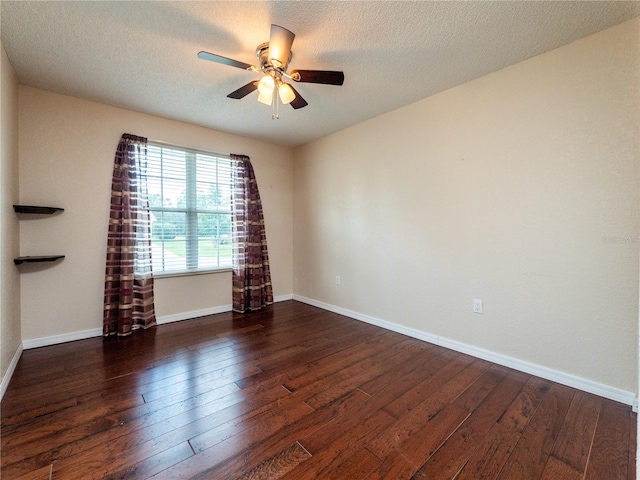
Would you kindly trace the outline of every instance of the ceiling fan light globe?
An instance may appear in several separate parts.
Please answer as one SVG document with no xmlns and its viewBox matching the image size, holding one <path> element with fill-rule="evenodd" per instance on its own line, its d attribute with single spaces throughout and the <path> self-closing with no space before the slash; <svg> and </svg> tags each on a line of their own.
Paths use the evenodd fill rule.
<svg viewBox="0 0 640 480">
<path fill-rule="evenodd" d="M 273 93 L 275 87 L 275 83 L 274 78 L 270 75 L 265 75 L 260 81 L 258 85 L 258 90 L 261 95 L 267 97 L 271 97 Z"/>
<path fill-rule="evenodd" d="M 281 100 L 283 104 L 289 104 L 295 99 L 296 95 L 290 85 L 286 83 L 281 83 L 278 90 L 279 95 Z"/>
<path fill-rule="evenodd" d="M 258 100 L 258 101 L 266 105 L 271 105 L 272 103 L 273 97 L 272 93 L 265 95 L 260 92 L 259 91 Z"/>
</svg>

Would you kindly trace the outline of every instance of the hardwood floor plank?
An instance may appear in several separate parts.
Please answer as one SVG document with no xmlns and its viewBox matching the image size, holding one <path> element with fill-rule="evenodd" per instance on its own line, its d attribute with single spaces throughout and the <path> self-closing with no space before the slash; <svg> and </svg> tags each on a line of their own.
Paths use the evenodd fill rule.
<svg viewBox="0 0 640 480">
<path fill-rule="evenodd" d="M 552 452 L 552 456 L 573 467 L 580 472 L 584 472 L 593 441 L 594 434 L 602 404 L 602 398 L 585 392 L 577 392 L 574 396 Z"/>
<path fill-rule="evenodd" d="M 323 338 L 321 342 L 315 343 L 303 351 L 285 359 L 278 359 L 265 362 L 260 362 L 259 367 L 262 371 L 261 373 L 241 380 L 236 383 L 243 388 L 268 380 L 280 374 L 283 369 L 290 370 L 292 365 L 301 366 L 299 369 L 295 369 L 288 374 L 294 376 L 298 373 L 308 369 L 310 364 L 353 350 L 353 354 L 357 354 L 359 349 L 353 349 L 354 344 L 366 343 L 383 334 L 382 330 L 377 332 L 366 334 L 356 333 L 344 336 L 336 340 L 328 338 Z"/>
<path fill-rule="evenodd" d="M 329 466 L 322 474 L 322 478 L 328 480 L 359 479 L 367 478 L 381 463 L 379 459 L 365 448 L 361 448 L 346 457 L 343 462 L 335 466 Z"/>
<path fill-rule="evenodd" d="M 398 445 L 396 449 L 417 468 L 425 463 L 428 459 L 463 423 L 469 417 L 470 413 L 454 404 L 450 404 L 423 423 L 423 427 L 415 431 L 411 432 L 410 436 Z"/>
<path fill-rule="evenodd" d="M 411 385 L 403 389 L 404 393 L 417 383 L 427 378 L 440 368 L 447 364 L 447 359 L 446 350 L 435 346 L 426 344 L 419 351 L 399 367 L 388 371 L 383 374 L 361 385 L 359 388 L 363 391 L 371 395 L 379 393 L 389 388 L 389 385 L 397 382 L 402 378 L 408 379 Z"/>
<path fill-rule="evenodd" d="M 384 429 L 395 420 L 384 411 L 378 410 L 365 420 L 339 435 L 335 437 L 333 441 L 320 447 L 315 451 L 311 450 L 312 458 L 290 471 L 287 475 L 283 476 L 281 480 L 298 480 L 302 478 L 342 478 L 334 476 L 343 468 L 347 470 L 346 466 L 353 455 L 359 452 L 366 456 L 365 463 L 370 466 L 367 475 L 373 471 L 381 462 L 379 458 L 374 456 L 371 452 L 362 448 L 365 438 L 376 434 Z M 308 450 L 307 446 L 301 440 L 301 445 Z M 364 475 L 359 477 L 341 477 L 344 478 L 364 478 Z M 360 464 L 357 468 L 367 468 Z M 347 468 L 355 468 L 351 466 Z"/>
<path fill-rule="evenodd" d="M 264 329 L 264 325 L 260 324 L 251 325 L 244 327 L 240 328 L 231 330 L 217 334 L 218 337 L 222 338 L 233 335 L 236 336 L 243 333 L 252 332 L 256 330 L 260 330 Z"/>
<path fill-rule="evenodd" d="M 310 406 L 317 409 L 350 391 L 357 388 L 364 383 L 383 374 L 389 370 L 402 363 L 415 354 L 415 352 L 412 348 L 404 349 L 403 346 L 408 346 L 413 347 L 411 342 L 402 342 L 395 348 L 390 348 L 353 365 L 349 368 L 341 371 L 332 377 L 331 382 L 334 384 L 329 388 L 325 389 L 309 397 L 305 400 Z"/>
<path fill-rule="evenodd" d="M 510 373 L 509 369 L 497 365 L 493 365 L 479 378 L 455 399 L 455 403 L 463 408 L 465 408 L 469 411 L 473 411 L 479 404 L 483 402 L 487 395 Z"/>
<path fill-rule="evenodd" d="M 481 441 L 479 446 L 455 478 L 458 480 L 476 480 L 493 479 L 497 478 L 519 439 L 521 435 L 519 432 L 500 424 L 496 423 L 489 432 L 487 436 Z"/>
<path fill-rule="evenodd" d="M 201 354 L 208 352 L 218 351 L 223 348 L 230 347 L 233 345 L 226 337 L 219 337 L 215 336 L 217 337 L 212 338 L 192 344 L 186 346 L 189 351 L 196 351 L 194 356 L 198 356 Z"/>
<path fill-rule="evenodd" d="M 254 399 L 238 402 L 236 398 L 228 399 L 227 404 L 231 404 L 221 409 L 221 404 L 214 404 L 212 409 L 199 409 L 175 416 L 153 425 L 140 431 L 136 442 L 133 444 L 129 436 L 119 436 L 117 440 L 108 442 L 105 447 L 115 451 L 135 447 L 135 455 L 133 461 L 143 465 L 153 460 L 153 456 L 180 443 L 188 441 L 192 449 L 196 451 L 193 438 L 198 438 L 201 445 L 208 441 L 213 444 L 239 434 L 257 425 L 262 428 L 272 427 L 274 423 L 285 419 L 298 418 L 312 410 L 308 407 L 301 404 L 288 410 L 284 415 L 278 409 L 281 405 L 281 400 L 288 396 L 284 389 L 272 388 Z M 123 469 L 133 462 L 129 459 L 121 462 Z M 220 436 L 220 432 L 224 432 L 227 436 Z M 255 420 L 259 416 L 263 422 Z"/>
<path fill-rule="evenodd" d="M 377 414 L 393 395 L 380 393 L 372 396 L 363 393 L 364 398 L 356 410 L 343 413 L 331 420 L 326 422 L 313 431 L 309 431 L 306 435 L 298 435 L 298 441 L 313 454 L 327 448 L 346 432 L 350 431 L 366 421 L 373 415 Z M 361 391 L 355 388 L 352 392 Z M 331 401 L 325 405 L 332 405 Z"/>
<path fill-rule="evenodd" d="M 53 476 L 54 468 L 53 470 L 52 465 L 48 465 L 35 470 L 34 470 L 18 477 L 9 477 L 13 480 L 47 480 Z"/>
<path fill-rule="evenodd" d="M 481 375 L 486 368 L 486 362 L 479 362 L 475 364 L 470 360 L 468 368 L 457 368 L 453 371 L 461 370 L 438 389 L 427 395 L 413 408 L 407 411 L 401 412 L 400 417 L 394 424 L 381 435 L 370 440 L 366 446 L 381 459 L 386 457 L 392 449 L 397 447 L 415 435 L 420 430 L 426 427 L 431 420 L 463 391 L 476 379 Z M 455 413 L 454 419 L 461 417 L 465 418 L 468 414 L 467 410 L 451 404 L 450 411 Z M 383 409 L 388 412 L 388 405 Z M 417 466 L 422 465 L 418 462 Z"/>
<path fill-rule="evenodd" d="M 362 392 L 354 391 L 331 404 L 304 417 L 297 422 L 290 425 L 286 431 L 274 432 L 269 437 L 259 438 L 252 436 L 250 432 L 242 436 L 233 436 L 227 441 L 221 442 L 214 448 L 207 449 L 180 463 L 152 477 L 156 480 L 202 479 L 217 478 L 224 479 L 256 466 L 265 459 L 273 455 L 290 444 L 292 439 L 306 432 L 316 430 L 324 424 L 339 415 L 358 408 L 367 397 Z"/>
<path fill-rule="evenodd" d="M 2 428 L 9 433 L 9 427 L 24 423 L 52 413 L 60 412 L 78 405 L 78 400 L 76 396 L 68 399 L 57 402 L 50 403 L 31 409 L 24 410 L 20 413 L 10 414 L 3 418 L 1 428 Z"/>
<path fill-rule="evenodd" d="M 541 476 L 559 432 L 563 424 L 576 390 L 554 383 L 541 401 L 523 433 L 516 447 L 510 456 L 505 466 L 498 477 L 499 480 L 525 480 L 536 479 Z"/>
<path fill-rule="evenodd" d="M 540 402 L 551 386 L 551 382 L 537 377 L 530 377 L 519 394 L 499 420 L 500 423 L 518 432 L 522 433 L 528 424 L 531 417 L 537 408 Z"/>
<path fill-rule="evenodd" d="M 609 400 L 602 400 L 602 407 L 593 439 L 593 443 L 590 454 L 588 466 L 586 469 L 585 480 L 594 480 L 606 477 L 609 480 L 626 480 L 628 476 L 629 434 L 631 416 L 628 408 Z"/>
<path fill-rule="evenodd" d="M 383 480 L 387 479 L 400 480 L 410 480 L 415 472 L 417 468 L 397 452 L 393 452 L 384 459 L 384 460 L 375 470 L 368 475 L 360 478 L 368 480 Z"/>
<path fill-rule="evenodd" d="M 267 366 L 261 362 L 262 373 L 241 380 L 236 383 L 242 388 L 258 383 L 284 383 L 292 391 L 306 384 L 332 374 L 367 357 L 367 354 L 371 354 L 384 349 L 388 345 L 401 341 L 397 336 L 387 335 L 385 331 L 380 331 L 375 335 L 368 337 L 357 337 L 332 345 L 328 342 L 328 346 L 317 351 L 306 351 L 286 359 L 279 360 L 275 365 Z M 309 375 L 310 370 L 313 374 Z"/>
<path fill-rule="evenodd" d="M 466 355 L 457 354 L 454 359 L 422 382 L 410 389 L 397 399 L 385 407 L 385 411 L 397 418 L 401 418 L 406 413 L 422 402 L 433 392 L 437 391 L 453 377 L 467 368 L 475 360 L 471 357 Z M 485 366 L 484 362 L 479 365 Z"/>
<path fill-rule="evenodd" d="M 374 338 L 362 345 L 362 348 L 353 349 L 326 357 L 317 362 L 312 362 L 305 365 L 284 383 L 285 387 L 293 392 L 318 379 L 330 377 L 337 379 L 343 379 L 359 369 L 363 369 L 366 364 L 372 365 L 374 361 L 383 359 L 391 355 L 391 350 L 393 346 L 400 343 L 407 338 L 399 335 L 389 335 L 385 334 Z"/>
<path fill-rule="evenodd" d="M 36 384 L 39 384 L 44 380 L 51 376 L 59 377 L 65 373 L 65 366 L 60 364 L 50 364 L 44 368 L 28 370 L 21 369 L 19 375 L 12 378 L 11 383 L 12 391 L 18 391 L 18 389 Z"/>
<path fill-rule="evenodd" d="M 111 472 L 107 474 L 100 475 L 99 470 L 98 472 L 84 473 L 81 478 L 98 478 L 106 480 L 114 480 L 142 478 L 147 478 L 187 458 L 191 457 L 194 453 L 188 442 L 182 442 L 175 446 L 154 455 L 148 458 L 143 462 L 137 463 L 130 467 Z"/>
<path fill-rule="evenodd" d="M 234 365 L 210 372 L 176 383 L 164 384 L 158 383 L 154 384 L 151 390 L 145 390 L 141 394 L 146 404 L 163 398 L 170 397 L 185 391 L 189 391 L 194 393 L 202 391 L 201 388 L 206 389 L 212 384 L 218 384 L 218 381 L 226 378 L 231 384 L 231 379 L 236 380 L 260 373 L 259 368 L 249 365 Z"/>
<path fill-rule="evenodd" d="M 505 376 L 500 372 L 490 370 L 478 381 L 482 381 L 489 385 L 494 385 L 494 389 L 489 391 L 481 385 L 476 385 L 476 389 L 471 398 L 477 398 L 477 392 L 485 392 L 485 397 L 477 407 L 468 411 L 472 414 L 444 443 L 422 466 L 415 478 L 442 479 L 450 479 L 454 478 L 474 453 L 493 426 L 517 397 L 526 381 L 526 376 L 518 372 L 512 372 Z M 461 395 L 452 403 L 461 407 L 469 406 L 469 398 L 463 399 Z M 496 386 L 495 382 L 496 378 L 503 378 Z"/>
<path fill-rule="evenodd" d="M 304 461 L 309 459 L 312 456 L 297 442 L 290 447 L 265 460 L 259 465 L 255 467 L 251 470 L 233 479 L 234 480 L 273 480 L 278 479 Z"/>
<path fill-rule="evenodd" d="M 229 438 L 234 435 L 238 435 L 247 430 L 252 430 L 252 434 L 262 436 L 261 430 L 270 431 L 276 431 L 296 421 L 314 410 L 304 403 L 293 403 L 280 407 L 280 405 L 274 407 L 265 412 L 258 415 L 254 415 L 255 411 L 250 413 L 247 417 L 240 417 L 195 436 L 190 438 L 189 442 L 196 453 L 201 452 Z"/>
<path fill-rule="evenodd" d="M 224 461 L 207 466 L 199 459 L 195 461 L 199 465 L 195 467 L 199 473 L 193 479 L 222 478 L 220 479 L 234 478 L 241 473 L 256 467 L 264 458 L 268 458 L 290 445 L 291 438 L 298 438 L 303 437 L 317 430 L 333 419 L 342 415 L 348 415 L 352 412 L 360 411 L 362 404 L 370 399 L 363 393 L 357 390 L 348 394 L 327 406 L 315 411 L 312 415 L 306 416 L 286 430 L 282 430 L 262 441 L 251 443 L 244 449 L 238 449 Z M 169 473 L 165 478 L 170 478 L 173 473 L 183 471 L 186 466 L 178 464 Z M 199 455 L 207 456 L 211 450 L 206 450 Z M 194 470 L 193 466 L 187 468 Z"/>
<path fill-rule="evenodd" d="M 583 474 L 569 465 L 553 457 L 549 457 L 548 461 L 542 474 L 541 480 L 583 480 Z"/>
</svg>

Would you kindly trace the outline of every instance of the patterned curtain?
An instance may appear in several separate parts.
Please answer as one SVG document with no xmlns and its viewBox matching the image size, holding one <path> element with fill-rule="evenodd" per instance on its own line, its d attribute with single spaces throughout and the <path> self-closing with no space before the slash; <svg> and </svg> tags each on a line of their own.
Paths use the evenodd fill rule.
<svg viewBox="0 0 640 480">
<path fill-rule="evenodd" d="M 150 327 L 156 324 L 154 306 L 151 252 L 150 218 L 147 194 L 146 171 L 147 139 L 124 133 L 116 150 L 112 181 L 112 191 L 108 231 L 104 301 L 103 336 L 117 335 L 122 336 L 130 335 L 133 329 Z"/>
<path fill-rule="evenodd" d="M 273 297 L 262 206 L 254 172 L 249 157 L 238 155 L 231 155 L 232 163 L 232 219 L 233 241 L 233 310 L 242 313 L 246 311 L 258 310 L 273 303 Z"/>
</svg>

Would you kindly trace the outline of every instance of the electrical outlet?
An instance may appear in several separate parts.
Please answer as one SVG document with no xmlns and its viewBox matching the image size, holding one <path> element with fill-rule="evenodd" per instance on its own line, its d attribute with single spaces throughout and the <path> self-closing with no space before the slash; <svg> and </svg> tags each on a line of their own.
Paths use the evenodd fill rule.
<svg viewBox="0 0 640 480">
<path fill-rule="evenodd" d="M 339 275 L 336 275 L 335 280 L 336 285 L 341 285 L 341 279 Z"/>
<path fill-rule="evenodd" d="M 475 313 L 482 314 L 483 312 L 483 303 L 481 299 L 474 299 L 473 302 L 473 312 Z"/>
</svg>

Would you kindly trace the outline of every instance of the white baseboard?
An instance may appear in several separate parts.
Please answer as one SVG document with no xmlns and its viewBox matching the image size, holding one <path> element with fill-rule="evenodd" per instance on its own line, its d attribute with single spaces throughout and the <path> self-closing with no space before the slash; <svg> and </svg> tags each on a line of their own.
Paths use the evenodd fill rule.
<svg viewBox="0 0 640 480">
<path fill-rule="evenodd" d="M 297 295 L 293 295 L 293 299 L 322 309 L 336 313 L 399 333 L 479 358 L 520 371 L 543 378 L 625 404 L 633 407 L 635 412 L 638 408 L 638 398 L 634 393 L 594 381 L 511 357 L 421 331 L 391 322 L 366 315 L 312 299 Z"/>
<path fill-rule="evenodd" d="M 275 296 L 274 299 L 274 303 L 276 303 L 289 300 L 293 300 L 294 295 L 292 294 L 288 294 L 286 295 Z"/>
<path fill-rule="evenodd" d="M 44 337 L 26 340 L 23 341 L 23 347 L 25 350 L 58 344 L 73 341 L 102 336 L 102 328 L 96 328 L 87 330 L 67 333 Z"/>
<path fill-rule="evenodd" d="M 21 355 L 23 350 L 23 346 L 19 345 L 11 361 L 7 370 L 4 375 L 0 384 L 0 401 L 1 401 L 8 387 Z"/>
</svg>

